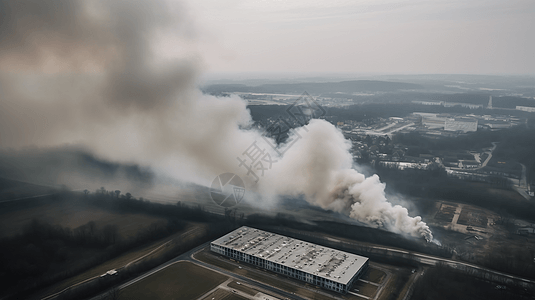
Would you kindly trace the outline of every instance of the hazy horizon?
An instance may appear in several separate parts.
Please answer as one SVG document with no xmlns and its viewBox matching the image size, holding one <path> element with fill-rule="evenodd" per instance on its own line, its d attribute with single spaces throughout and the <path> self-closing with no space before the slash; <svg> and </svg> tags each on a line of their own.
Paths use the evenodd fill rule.
<svg viewBox="0 0 535 300">
<path fill-rule="evenodd" d="M 475 74 L 517 75 L 534 74 L 535 66 L 534 16 L 535 1 L 455 1 L 451 2 L 427 1 L 328 1 L 223 1 L 201 0 L 185 3 L 190 11 L 190 16 L 198 25 L 197 36 L 206 71 L 210 73 L 273 72 L 291 72 L 389 74 Z"/>
</svg>

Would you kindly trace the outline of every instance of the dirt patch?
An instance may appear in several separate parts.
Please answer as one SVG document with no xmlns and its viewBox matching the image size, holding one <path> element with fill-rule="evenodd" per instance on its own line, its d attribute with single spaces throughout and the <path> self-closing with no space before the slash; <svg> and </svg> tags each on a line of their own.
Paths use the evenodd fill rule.
<svg viewBox="0 0 535 300">
<path fill-rule="evenodd" d="M 453 204 L 448 204 L 442 203 L 440 208 L 436 214 L 434 219 L 438 220 L 448 222 L 448 223 L 452 221 L 456 211 L 457 205 Z"/>
<path fill-rule="evenodd" d="M 129 286 L 121 291 L 120 299 L 151 299 L 155 300 L 162 299 L 196 299 L 225 281 L 228 277 L 188 262 L 179 262 L 168 267 L 156 273 Z"/>
<path fill-rule="evenodd" d="M 481 210 L 480 210 L 464 207 L 461 212 L 461 213 L 457 222 L 459 224 L 478 227 L 485 228 L 487 227 L 488 219 L 486 213 Z"/>
<path fill-rule="evenodd" d="M 385 272 L 381 271 L 372 267 L 368 267 L 362 277 L 360 277 L 364 280 L 380 284 L 382 283 L 386 276 Z"/>
<path fill-rule="evenodd" d="M 374 297 L 376 292 L 377 292 L 378 287 L 358 280 L 352 285 L 351 291 L 353 291 L 359 294 L 372 298 Z"/>
</svg>

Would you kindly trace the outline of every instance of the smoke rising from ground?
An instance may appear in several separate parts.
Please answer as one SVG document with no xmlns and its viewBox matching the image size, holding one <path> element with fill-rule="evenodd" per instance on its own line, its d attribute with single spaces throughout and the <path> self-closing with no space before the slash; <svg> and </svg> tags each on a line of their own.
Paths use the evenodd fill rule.
<svg viewBox="0 0 535 300">
<path fill-rule="evenodd" d="M 403 207 L 389 203 L 384 195 L 385 184 L 380 182 L 377 174 L 367 178 L 352 168 L 353 160 L 349 150 L 351 146 L 350 142 L 344 138 L 343 134 L 331 124 L 322 120 L 312 120 L 307 126 L 308 132 L 302 134 L 302 138 L 291 147 L 274 167 L 272 172 L 266 179 L 261 181 L 262 194 L 272 193 L 298 196 L 304 194 L 308 202 L 323 208 L 346 214 L 355 219 L 372 227 L 385 229 L 399 233 L 409 234 L 416 237 L 423 236 L 428 240 L 432 240 L 432 234 L 427 225 L 418 217 L 410 217 L 407 210 Z M 289 138 L 299 138 L 295 135 Z"/>
<path fill-rule="evenodd" d="M 169 36 L 181 41 L 191 39 L 189 25 L 181 12 L 162 0 L 148 1 L 0 0 L 0 6 L 6 13 L 0 21 L 0 83 L 2 107 L 0 111 L 0 148 L 47 147 L 69 144 L 82 146 L 99 157 L 123 163 L 147 165 L 168 176 L 208 184 L 217 175 L 226 172 L 238 173 L 265 201 L 271 201 L 281 195 L 304 195 L 311 204 L 343 213 L 370 226 L 431 239 L 429 228 L 419 217 L 411 218 L 405 208 L 391 205 L 385 198 L 383 185 L 376 176 L 367 178 L 352 168 L 352 158 L 349 152 L 350 144 L 334 126 L 322 120 L 312 120 L 301 137 L 281 158 L 272 153 L 276 161 L 256 185 L 236 160 L 254 141 L 262 142 L 261 132 L 250 128 L 251 117 L 244 101 L 238 97 L 218 98 L 202 94 L 196 87 L 198 60 L 196 56 L 159 57 L 154 48 L 156 37 Z"/>
</svg>

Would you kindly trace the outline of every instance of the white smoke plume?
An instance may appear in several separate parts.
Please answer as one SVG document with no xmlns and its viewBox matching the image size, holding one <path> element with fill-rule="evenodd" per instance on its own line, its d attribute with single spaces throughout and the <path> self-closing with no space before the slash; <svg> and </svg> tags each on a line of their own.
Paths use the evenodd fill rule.
<svg viewBox="0 0 535 300">
<path fill-rule="evenodd" d="M 232 171 L 248 181 L 248 186 L 265 199 L 274 199 L 282 195 L 303 195 L 311 204 L 343 213 L 370 226 L 432 240 L 431 231 L 420 217 L 410 217 L 406 209 L 389 203 L 385 198 L 384 187 L 377 176 L 367 178 L 352 168 L 352 158 L 349 152 L 350 144 L 334 126 L 323 120 L 312 120 L 301 137 L 293 136 L 297 140 L 282 157 L 272 156 L 276 161 L 256 185 L 236 160 L 255 140 L 265 148 L 260 131 L 250 128 L 251 117 L 244 101 L 237 97 L 218 98 L 202 94 L 196 87 L 197 59 L 190 56 L 159 58 L 154 48 L 154 37 L 172 36 L 178 40 L 191 39 L 189 25 L 179 10 L 170 9 L 168 3 L 162 0 L 143 1 L 101 0 L 0 0 L 0 6 L 5 12 L 0 22 L 0 83 L 2 108 L 0 112 L 0 149 L 34 146 L 51 147 L 68 144 L 85 147 L 98 156 L 112 161 L 148 165 L 157 171 L 176 178 L 208 184 L 218 174 Z M 184 33 L 176 38 L 175 32 Z"/>
<path fill-rule="evenodd" d="M 312 120 L 307 126 L 308 132 L 302 134 L 300 139 L 296 134 L 290 138 L 299 139 L 274 166 L 272 171 L 259 183 L 263 194 L 273 193 L 298 196 L 304 194 L 308 202 L 326 209 L 347 214 L 352 218 L 375 228 L 380 228 L 417 237 L 424 236 L 429 242 L 433 239 L 430 229 L 419 217 L 410 217 L 406 208 L 389 203 L 385 196 L 385 184 L 380 182 L 379 177 L 375 175 L 367 178 L 352 168 L 353 161 L 349 150 L 351 146 L 349 141 L 344 138 L 342 133 L 330 123 L 322 120 Z"/>
</svg>

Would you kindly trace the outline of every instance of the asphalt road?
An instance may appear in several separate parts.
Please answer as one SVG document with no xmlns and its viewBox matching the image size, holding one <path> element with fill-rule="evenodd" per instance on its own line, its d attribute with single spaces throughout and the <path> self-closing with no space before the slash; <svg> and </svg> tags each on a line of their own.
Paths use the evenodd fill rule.
<svg viewBox="0 0 535 300">
<path fill-rule="evenodd" d="M 433 266 L 441 262 L 446 264 L 454 268 L 460 269 L 469 267 L 477 270 L 521 282 L 535 285 L 535 281 L 501 272 L 490 269 L 473 264 L 453 260 L 429 255 L 409 251 L 405 250 L 375 245 L 367 245 L 367 247 L 377 250 L 381 250 L 386 251 L 390 253 L 397 253 L 401 254 L 412 255 L 414 259 L 423 264 Z M 331 238 L 330 241 L 342 244 L 349 245 L 358 245 L 358 242 L 349 242 Z M 317 234 L 299 231 L 300 234 L 312 236 L 317 238 Z"/>
<path fill-rule="evenodd" d="M 277 288 L 270 285 L 252 280 L 248 278 L 214 266 L 205 263 L 192 258 L 193 254 L 208 246 L 209 242 L 207 242 L 175 258 L 123 284 L 118 287 L 121 290 L 139 281 L 176 263 L 187 261 L 206 268 L 247 284 L 253 285 L 267 291 L 289 299 L 306 300 L 306 299 L 290 293 L 280 290 Z M 90 299 L 91 300 L 97 300 L 104 299 L 108 291 L 103 293 Z"/>
</svg>

